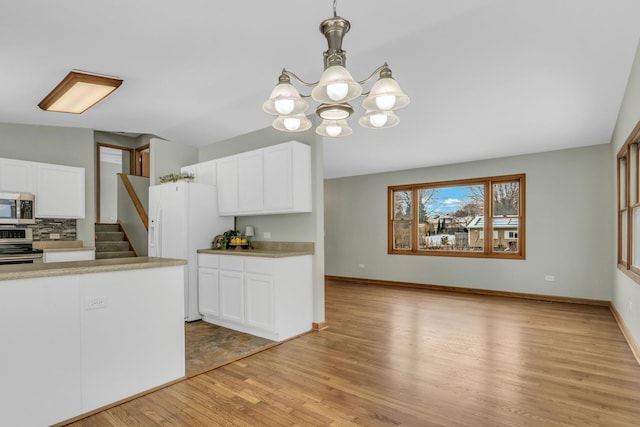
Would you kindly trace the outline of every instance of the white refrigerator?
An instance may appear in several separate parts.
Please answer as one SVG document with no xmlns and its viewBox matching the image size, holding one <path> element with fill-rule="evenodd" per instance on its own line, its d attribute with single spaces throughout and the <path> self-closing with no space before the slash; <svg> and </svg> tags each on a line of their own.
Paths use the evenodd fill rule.
<svg viewBox="0 0 640 427">
<path fill-rule="evenodd" d="M 185 321 L 191 321 L 201 319 L 198 306 L 197 250 L 211 247 L 214 237 L 234 227 L 234 217 L 218 217 L 216 187 L 204 184 L 179 181 L 149 187 L 149 215 L 148 256 L 152 257 L 175 258 L 188 260 L 188 264 L 185 269 Z"/>
</svg>

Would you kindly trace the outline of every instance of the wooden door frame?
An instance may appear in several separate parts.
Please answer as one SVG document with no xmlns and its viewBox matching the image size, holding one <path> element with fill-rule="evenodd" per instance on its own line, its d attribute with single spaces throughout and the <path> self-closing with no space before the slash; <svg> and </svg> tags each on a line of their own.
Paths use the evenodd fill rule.
<svg viewBox="0 0 640 427">
<path fill-rule="evenodd" d="M 138 176 L 142 176 L 141 160 L 142 156 L 141 153 L 146 150 L 150 149 L 150 144 L 148 144 L 135 148 L 135 170 L 134 174 Z"/>
<path fill-rule="evenodd" d="M 110 144 L 96 142 L 96 164 L 97 162 L 96 171 L 96 210 L 96 223 L 101 223 L 100 212 L 100 190 L 101 186 L 100 177 L 100 165 L 101 161 L 100 154 L 100 148 L 102 147 L 111 148 L 123 151 L 129 151 L 129 174 L 131 174 L 133 167 L 134 155 L 134 151 L 132 148 Z"/>
</svg>

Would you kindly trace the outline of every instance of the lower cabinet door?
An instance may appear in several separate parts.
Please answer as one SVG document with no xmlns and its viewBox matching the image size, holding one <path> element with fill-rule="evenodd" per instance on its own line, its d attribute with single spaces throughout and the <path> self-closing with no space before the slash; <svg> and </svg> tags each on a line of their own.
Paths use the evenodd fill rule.
<svg viewBox="0 0 640 427">
<path fill-rule="evenodd" d="M 219 285 L 218 270 L 210 268 L 198 268 L 198 284 L 199 310 L 201 314 L 219 317 L 219 307 L 220 303 L 219 296 Z"/>
<path fill-rule="evenodd" d="M 243 276 L 243 272 L 234 271 L 220 270 L 219 278 L 220 294 L 220 318 L 231 321 L 240 323 L 244 323 L 244 297 Z"/>
<path fill-rule="evenodd" d="M 274 316 L 274 282 L 272 276 L 259 274 L 245 273 L 246 299 L 246 317 L 245 321 L 247 325 L 267 331 L 274 332 L 275 327 Z"/>
</svg>

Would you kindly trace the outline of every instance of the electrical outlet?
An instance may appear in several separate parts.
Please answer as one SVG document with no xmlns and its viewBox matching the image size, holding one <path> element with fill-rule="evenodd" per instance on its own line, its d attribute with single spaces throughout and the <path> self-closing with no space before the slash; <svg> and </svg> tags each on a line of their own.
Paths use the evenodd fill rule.
<svg viewBox="0 0 640 427">
<path fill-rule="evenodd" d="M 551 282 L 555 281 L 555 276 L 551 275 L 545 275 L 545 281 L 547 281 Z"/>
<path fill-rule="evenodd" d="M 627 302 L 629 303 L 629 307 L 630 311 L 633 311 L 633 302 L 634 301 L 630 300 Z"/>
<path fill-rule="evenodd" d="M 359 266 L 358 267 L 362 269 L 366 266 L 365 265 L 361 263 L 357 265 Z"/>
<path fill-rule="evenodd" d="M 91 297 L 87 299 L 87 304 L 86 308 L 90 310 L 98 309 L 102 308 L 106 308 L 107 304 L 107 298 L 104 296 L 94 296 L 96 297 Z"/>
<path fill-rule="evenodd" d="M 50 235 L 50 239 L 54 240 L 55 239 L 60 239 L 60 234 L 58 233 L 51 233 Z"/>
<path fill-rule="evenodd" d="M 263 238 L 271 238 L 271 233 L 269 232 L 263 232 Z"/>
</svg>

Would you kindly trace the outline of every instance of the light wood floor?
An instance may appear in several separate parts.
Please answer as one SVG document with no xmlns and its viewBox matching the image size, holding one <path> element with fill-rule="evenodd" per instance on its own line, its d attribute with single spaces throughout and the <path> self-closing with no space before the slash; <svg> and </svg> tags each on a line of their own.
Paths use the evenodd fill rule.
<svg viewBox="0 0 640 427">
<path fill-rule="evenodd" d="M 164 425 L 189 426 L 289 426 L 351 426 L 640 426 L 640 367 L 622 336 L 608 308 L 561 303 L 547 303 L 497 297 L 342 283 L 328 281 L 326 288 L 326 319 L 330 328 L 323 331 L 311 333 L 77 422 L 73 426 L 141 426 Z"/>
</svg>

